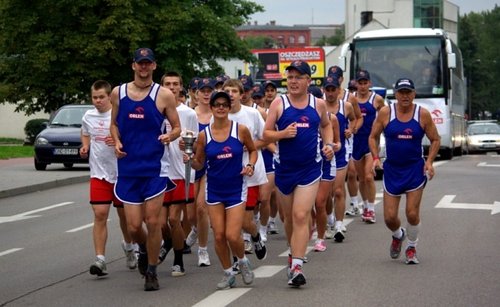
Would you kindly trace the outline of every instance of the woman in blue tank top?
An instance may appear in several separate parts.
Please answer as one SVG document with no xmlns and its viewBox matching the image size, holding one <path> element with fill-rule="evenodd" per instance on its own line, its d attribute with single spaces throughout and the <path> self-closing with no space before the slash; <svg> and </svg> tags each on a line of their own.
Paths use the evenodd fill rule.
<svg viewBox="0 0 500 307">
<path fill-rule="evenodd" d="M 250 264 L 244 253 L 244 244 L 241 236 L 241 232 L 245 210 L 246 194 L 247 190 L 245 176 L 253 176 L 254 166 L 257 160 L 257 152 L 248 129 L 244 126 L 230 120 L 228 116 L 231 105 L 231 99 L 226 92 L 215 92 L 210 99 L 210 105 L 213 115 L 213 123 L 206 127 L 199 135 L 197 142 L 197 150 L 192 162 L 192 168 L 200 170 L 207 161 L 206 200 L 211 224 L 215 240 L 215 248 L 224 272 L 224 278 L 217 284 L 217 289 L 226 289 L 235 286 L 235 277 L 232 273 L 232 265 L 230 255 L 230 250 L 238 259 L 244 283 L 249 284 L 253 282 L 254 275 L 251 269 Z M 244 146 L 249 154 L 249 161 L 248 165 L 243 165 L 243 158 Z"/>
</svg>

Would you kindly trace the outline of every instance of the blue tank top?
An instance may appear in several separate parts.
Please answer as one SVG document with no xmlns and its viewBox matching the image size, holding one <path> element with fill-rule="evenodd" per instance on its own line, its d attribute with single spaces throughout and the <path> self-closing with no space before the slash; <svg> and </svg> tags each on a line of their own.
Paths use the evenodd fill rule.
<svg viewBox="0 0 500 307">
<path fill-rule="evenodd" d="M 319 143 L 319 135 L 320 117 L 316 109 L 316 98 L 310 94 L 308 96 L 309 103 L 304 109 L 298 109 L 292 106 L 286 94 L 281 96 L 283 107 L 283 112 L 276 124 L 278 131 L 284 130 L 292 123 L 297 123 L 297 135 L 293 138 L 286 138 L 279 140 L 277 154 L 275 159 L 277 163 L 295 168 L 310 165 L 311 161 L 321 162 L 321 157 Z"/>
<path fill-rule="evenodd" d="M 123 151 L 127 153 L 125 157 L 118 159 L 118 176 L 133 177 L 167 177 L 168 171 L 168 149 L 157 139 L 165 130 L 165 116 L 161 114 L 156 105 L 156 100 L 160 85 L 154 82 L 149 93 L 142 101 L 135 101 L 128 97 L 127 92 L 127 84 L 122 84 L 119 88 L 119 108 L 117 116 L 117 123 L 121 141 L 123 145 Z"/>
<path fill-rule="evenodd" d="M 339 158 L 345 159 L 346 151 L 346 143 L 344 131 L 345 131 L 348 125 L 347 123 L 347 119 L 345 115 L 345 105 L 344 100 L 339 100 L 339 108 L 336 114 L 335 114 L 337 118 L 339 125 L 339 129 L 340 141 L 341 147 L 339 151 L 335 152 L 335 155 L 336 159 L 341 159 Z"/>
<path fill-rule="evenodd" d="M 384 133 L 386 141 L 387 158 L 384 163 L 386 163 L 397 166 L 407 166 L 422 160 L 423 155 L 422 140 L 425 134 L 425 133 L 420 124 L 420 106 L 415 105 L 413 117 L 407 122 L 402 122 L 396 118 L 396 114 L 395 103 L 390 106 L 390 119 L 384 130 Z"/>
<path fill-rule="evenodd" d="M 238 124 L 231 120 L 231 126 L 230 133 L 225 141 L 219 142 L 213 139 L 211 133 L 211 126 L 205 128 L 206 139 L 205 152 L 207 164 L 207 189 L 218 195 L 223 195 L 227 193 L 233 194 L 234 192 L 242 189 L 243 181 L 243 176 L 240 174 L 243 167 L 243 145 L 238 136 Z"/>
<path fill-rule="evenodd" d="M 368 101 L 361 103 L 360 101 L 358 104 L 363 117 L 363 123 L 359 130 L 357 131 L 356 135 L 362 135 L 367 136 L 370 134 L 373 123 L 376 117 L 377 111 L 373 104 L 376 95 L 375 91 L 374 93 L 373 91 L 369 97 Z"/>
</svg>

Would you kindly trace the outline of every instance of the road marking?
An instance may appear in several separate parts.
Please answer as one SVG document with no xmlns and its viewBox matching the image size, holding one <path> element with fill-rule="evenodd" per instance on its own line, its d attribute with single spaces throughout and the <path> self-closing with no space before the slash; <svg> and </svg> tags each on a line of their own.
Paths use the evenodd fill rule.
<svg viewBox="0 0 500 307">
<path fill-rule="evenodd" d="M 255 275 L 255 278 L 268 278 L 273 276 L 285 268 L 287 267 L 283 265 L 282 266 L 272 265 L 262 265 L 264 266 L 260 266 L 254 270 L 253 271 Z"/>
<path fill-rule="evenodd" d="M 56 204 L 49 206 L 37 209 L 10 216 L 2 217 L 0 217 L 0 224 L 8 222 L 11 222 L 23 220 L 38 217 L 41 215 L 32 215 L 32 214 L 45 211 L 48 210 L 72 204 L 75 202 L 64 202 L 62 203 Z"/>
<path fill-rule="evenodd" d="M 500 164 L 487 164 L 487 162 L 481 162 L 477 164 L 477 167 L 500 167 Z"/>
<path fill-rule="evenodd" d="M 448 163 L 450 161 L 436 161 L 438 162 L 433 162 L 433 166 L 436 167 L 437 167 L 444 164 Z"/>
<path fill-rule="evenodd" d="M 0 252 L 0 257 L 9 254 L 22 250 L 24 249 L 22 248 L 11 248 L 13 249 L 6 250 L 2 252 Z"/>
<path fill-rule="evenodd" d="M 490 210 L 492 216 L 500 212 L 500 202 L 496 201 L 492 204 L 484 204 L 462 203 L 452 203 L 456 195 L 446 195 L 442 197 L 442 198 L 435 207 L 436 208 L 460 209 L 467 209 L 486 210 Z"/>
<path fill-rule="evenodd" d="M 94 223 L 89 223 L 91 224 L 88 224 L 75 228 L 65 231 L 68 233 L 72 233 L 75 232 L 89 228 L 93 227 Z M 107 223 L 108 222 L 112 219 L 107 219 Z"/>
<path fill-rule="evenodd" d="M 194 307 L 220 307 L 228 305 L 252 289 L 253 288 L 232 288 L 227 290 L 223 290 L 215 292 L 193 306 Z"/>
</svg>

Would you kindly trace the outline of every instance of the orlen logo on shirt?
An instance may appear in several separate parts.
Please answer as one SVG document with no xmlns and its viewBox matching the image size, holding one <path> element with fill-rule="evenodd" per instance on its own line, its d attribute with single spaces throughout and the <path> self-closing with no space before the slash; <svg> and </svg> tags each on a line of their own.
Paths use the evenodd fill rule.
<svg viewBox="0 0 500 307">
<path fill-rule="evenodd" d="M 217 159 L 226 159 L 234 157 L 233 156 L 232 151 L 230 146 L 226 146 L 221 150 L 225 153 L 219 154 L 217 155 Z"/>
<path fill-rule="evenodd" d="M 144 108 L 142 107 L 138 107 L 135 109 L 135 113 L 129 113 L 129 118 L 132 119 L 144 119 L 145 117 L 144 112 Z"/>
<path fill-rule="evenodd" d="M 436 124 L 442 124 L 444 120 L 443 119 L 441 116 L 442 115 L 442 111 L 438 109 L 436 109 L 431 112 L 433 121 Z"/>
<path fill-rule="evenodd" d="M 413 133 L 412 129 L 408 128 L 404 130 L 403 129 L 403 134 L 399 134 L 398 137 L 398 139 L 412 139 L 413 137 Z"/>
<path fill-rule="evenodd" d="M 301 116 L 299 122 L 296 123 L 296 127 L 299 128 L 308 128 L 310 127 L 309 122 L 309 118 L 306 116 Z"/>
</svg>

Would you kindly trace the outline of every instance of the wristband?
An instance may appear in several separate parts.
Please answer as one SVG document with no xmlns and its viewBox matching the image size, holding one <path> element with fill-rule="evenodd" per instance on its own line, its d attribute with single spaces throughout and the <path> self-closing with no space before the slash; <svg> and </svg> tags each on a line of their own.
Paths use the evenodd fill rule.
<svg viewBox="0 0 500 307">
<path fill-rule="evenodd" d="M 380 160 L 378 156 L 374 156 L 373 159 L 373 161 Z"/>
<path fill-rule="evenodd" d="M 249 163 L 245 166 L 247 167 L 251 167 L 252 169 L 253 172 L 255 167 L 253 164 Z"/>
<path fill-rule="evenodd" d="M 330 143 L 329 143 L 324 146 L 329 146 L 333 149 L 334 148 L 334 144 Z"/>
</svg>

